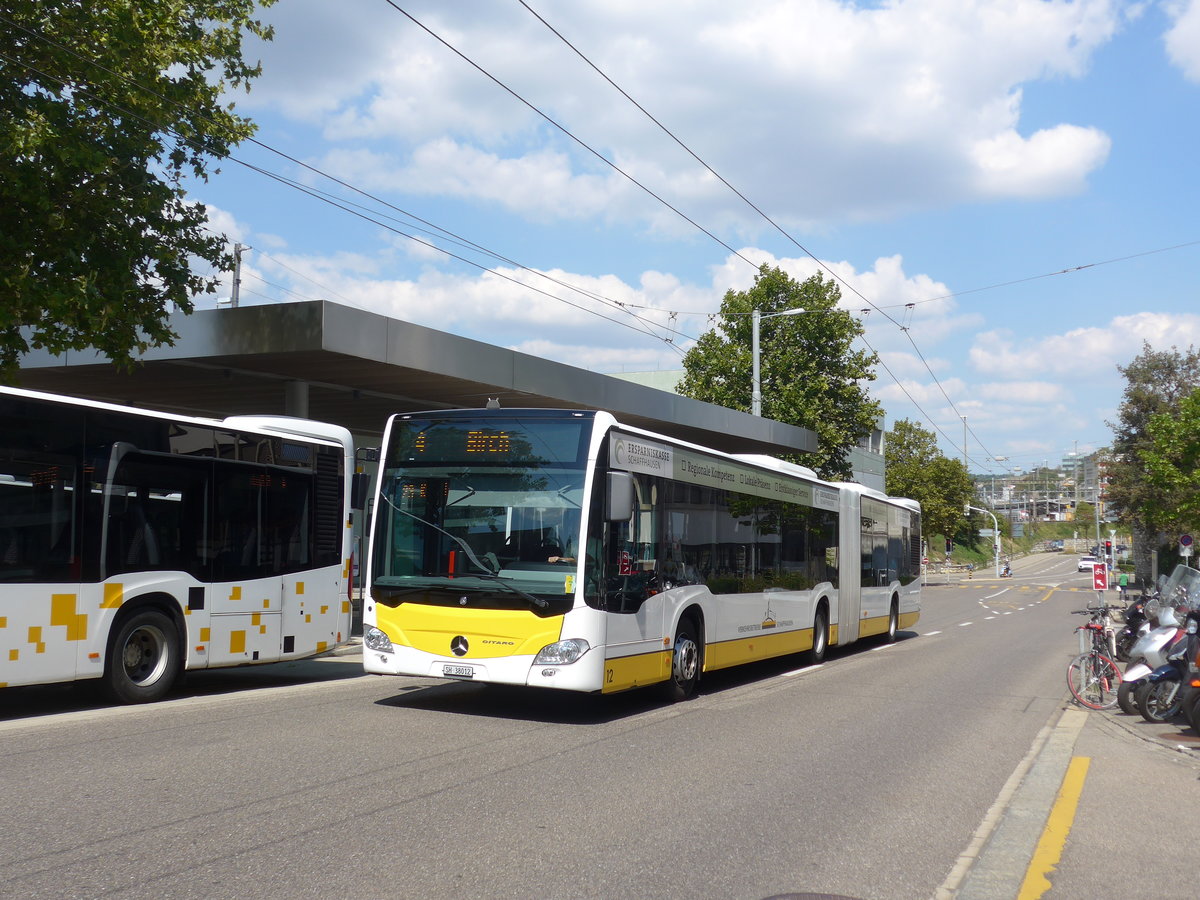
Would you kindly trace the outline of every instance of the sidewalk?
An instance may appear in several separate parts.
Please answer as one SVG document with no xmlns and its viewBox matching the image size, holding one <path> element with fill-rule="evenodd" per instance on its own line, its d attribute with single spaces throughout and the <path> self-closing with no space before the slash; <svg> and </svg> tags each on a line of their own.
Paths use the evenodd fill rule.
<svg viewBox="0 0 1200 900">
<path fill-rule="evenodd" d="M 1117 711 L 1090 711 L 1066 704 L 1039 735 L 1025 760 L 1016 770 L 950 876 L 936 895 L 937 900 L 996 900 L 1023 897 L 1122 897 L 1191 898 L 1195 895 L 1180 850 L 1200 811 L 1200 737 L 1181 720 L 1156 725 Z"/>
</svg>

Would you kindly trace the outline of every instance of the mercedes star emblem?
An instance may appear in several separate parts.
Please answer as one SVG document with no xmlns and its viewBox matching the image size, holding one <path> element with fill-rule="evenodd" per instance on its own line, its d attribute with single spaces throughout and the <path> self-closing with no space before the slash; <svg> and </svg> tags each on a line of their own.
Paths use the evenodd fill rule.
<svg viewBox="0 0 1200 900">
<path fill-rule="evenodd" d="M 451 651 L 457 656 L 463 656 L 468 652 L 469 646 L 467 639 L 461 635 L 453 638 L 450 645 Z"/>
</svg>

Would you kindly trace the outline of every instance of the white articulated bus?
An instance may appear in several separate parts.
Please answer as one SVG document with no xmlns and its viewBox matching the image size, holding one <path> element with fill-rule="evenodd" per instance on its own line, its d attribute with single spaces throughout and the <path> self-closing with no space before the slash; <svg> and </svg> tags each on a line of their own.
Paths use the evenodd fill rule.
<svg viewBox="0 0 1200 900">
<path fill-rule="evenodd" d="M 177 416 L 35 392 L 0 387 L 0 687 L 101 678 L 110 695 L 124 703 L 161 699 L 182 670 L 261 663 L 314 655 L 349 640 L 351 613 L 349 598 L 353 446 L 347 429 L 293 418 L 242 416 L 219 421 Z"/>
<path fill-rule="evenodd" d="M 764 457 L 736 457 L 623 425 L 605 411 L 476 409 L 395 415 L 390 419 L 380 457 L 364 602 L 364 667 L 368 671 L 607 693 L 658 683 L 676 700 L 690 695 L 703 672 L 800 651 L 819 662 L 829 646 L 877 634 L 889 639 L 919 618 L 920 505 L 856 485 L 824 482 L 807 469 Z"/>
</svg>

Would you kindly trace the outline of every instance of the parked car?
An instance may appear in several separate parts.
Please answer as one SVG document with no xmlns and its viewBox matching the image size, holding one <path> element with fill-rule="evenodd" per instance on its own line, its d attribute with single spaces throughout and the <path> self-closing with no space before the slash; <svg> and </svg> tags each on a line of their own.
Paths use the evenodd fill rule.
<svg viewBox="0 0 1200 900">
<path fill-rule="evenodd" d="M 1077 571 L 1082 572 L 1091 570 L 1098 562 L 1097 558 L 1091 555 L 1079 557 L 1077 567 Z"/>
</svg>

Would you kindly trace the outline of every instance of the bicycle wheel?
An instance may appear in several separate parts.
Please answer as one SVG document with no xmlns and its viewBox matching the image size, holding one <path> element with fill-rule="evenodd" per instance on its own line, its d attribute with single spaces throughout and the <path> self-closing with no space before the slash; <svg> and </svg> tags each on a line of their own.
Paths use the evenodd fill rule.
<svg viewBox="0 0 1200 900">
<path fill-rule="evenodd" d="M 1122 679 L 1118 667 L 1108 657 L 1093 652 L 1079 655 L 1070 662 L 1067 674 L 1068 687 L 1077 702 L 1090 709 L 1106 709 L 1117 705 L 1119 687 Z"/>
</svg>

